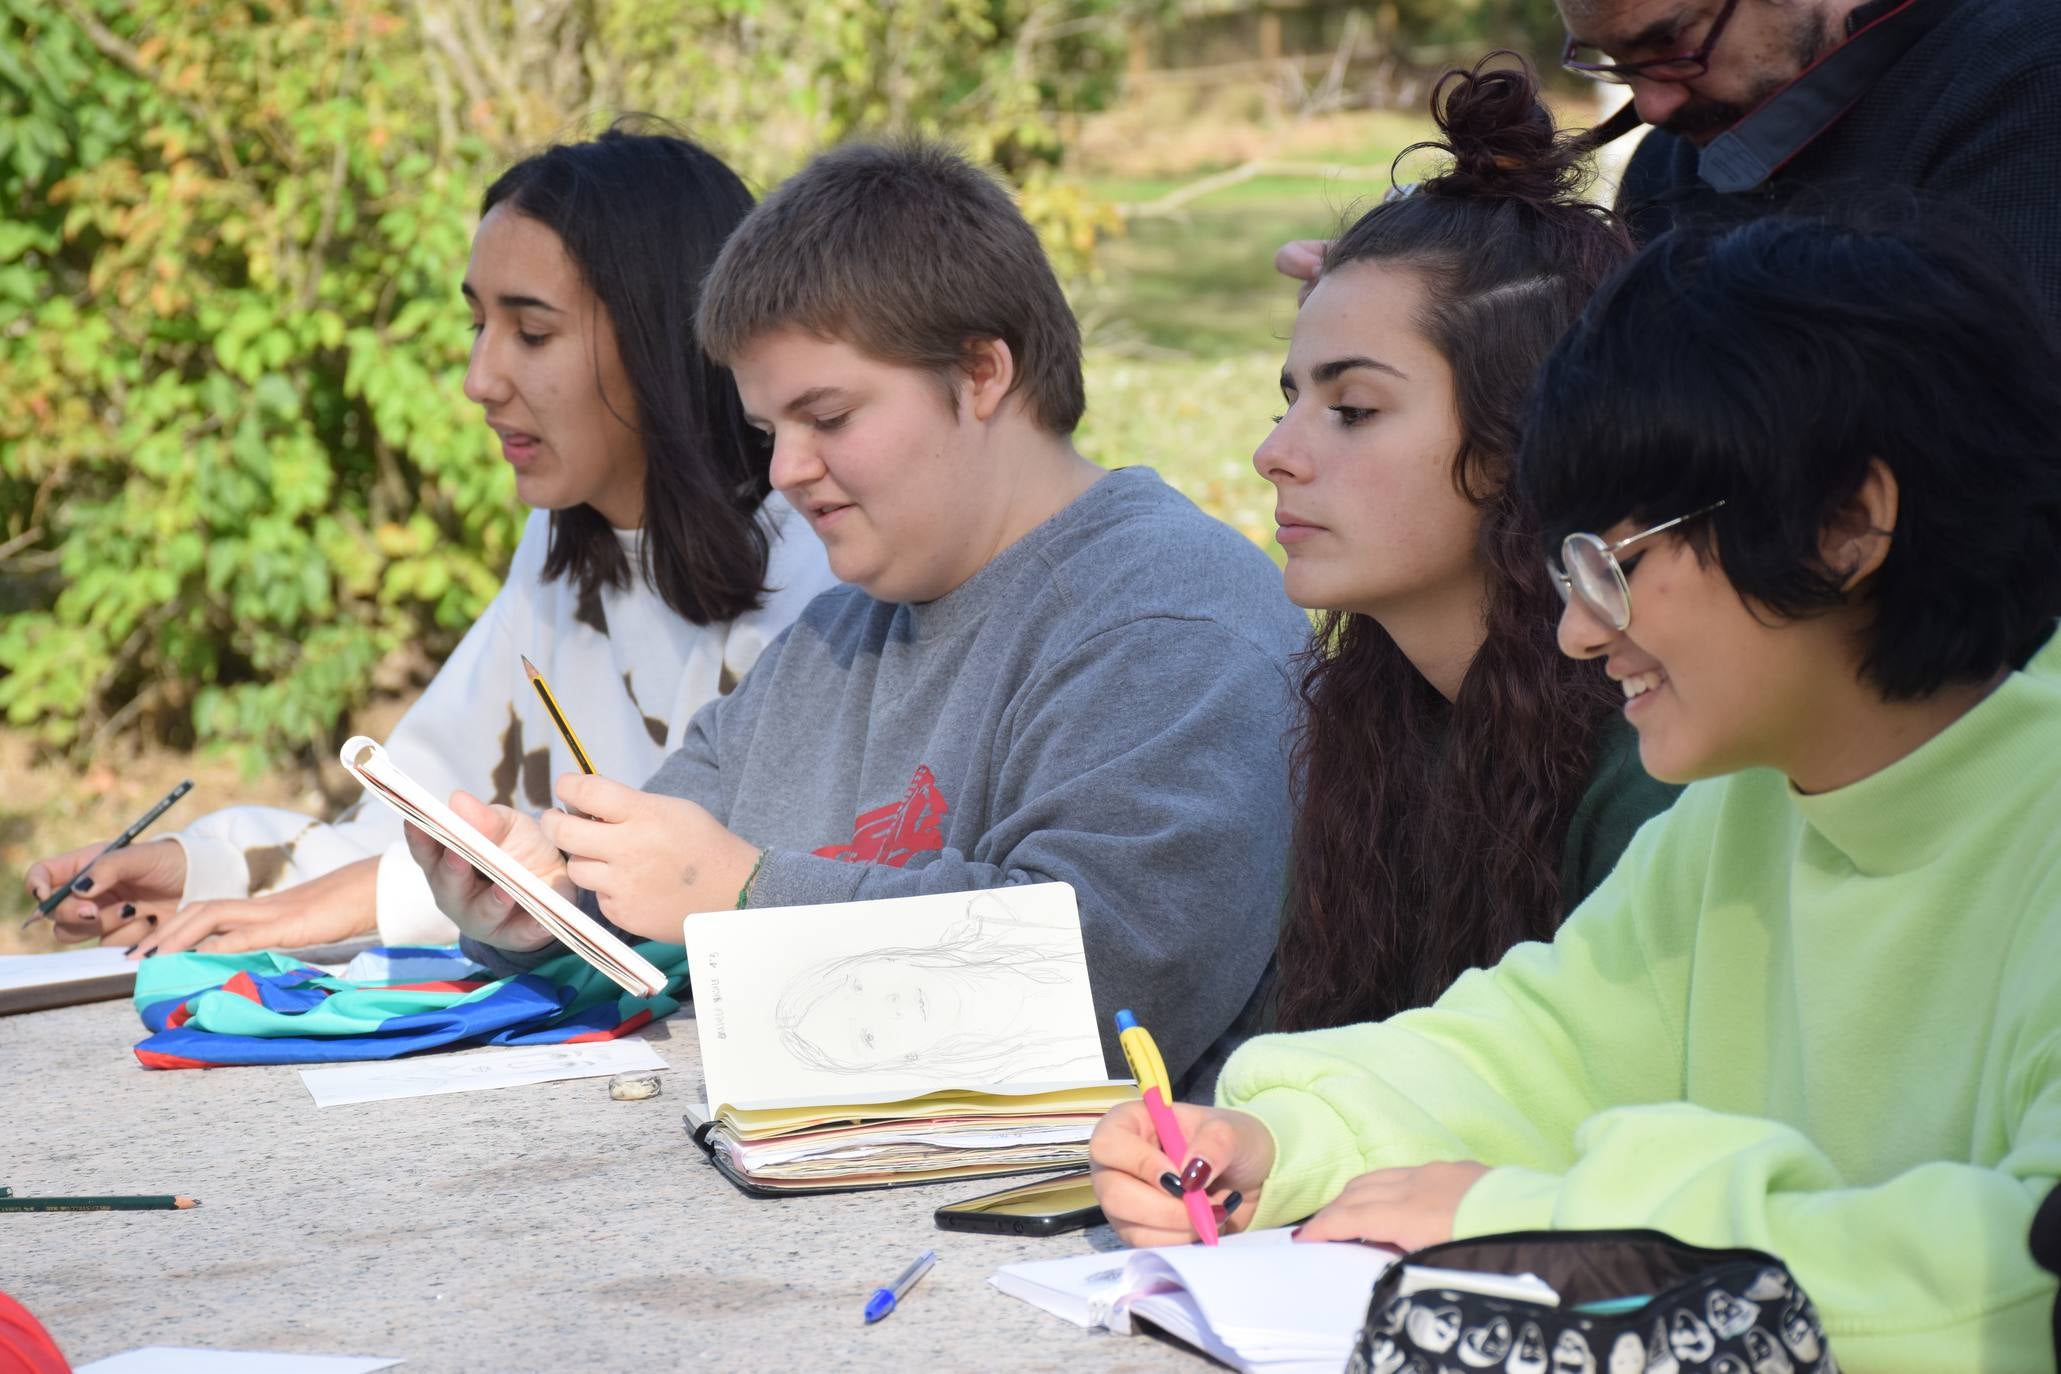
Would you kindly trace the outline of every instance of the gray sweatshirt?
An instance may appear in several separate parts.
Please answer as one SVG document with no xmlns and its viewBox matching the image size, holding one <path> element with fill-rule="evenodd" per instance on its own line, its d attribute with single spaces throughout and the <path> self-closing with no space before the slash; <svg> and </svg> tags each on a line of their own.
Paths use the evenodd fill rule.
<svg viewBox="0 0 2061 1374">
<path fill-rule="evenodd" d="M 1308 640 L 1308 621 L 1284 596 L 1278 571 L 1260 550 L 1142 468 L 1112 472 L 949 594 L 927 604 L 889 604 L 844 586 L 817 596 L 731 695 L 704 706 L 646 789 L 697 801 L 742 838 L 771 849 L 748 890 L 751 906 L 843 902 L 1061 880 L 1075 886 L 1097 1013 L 1112 1074 L 1127 1074 L 1111 1023 L 1117 1008 L 1131 1007 L 1156 1038 L 1179 1092 L 1204 1098 L 1231 1040 L 1253 1023 L 1253 998 L 1274 947 L 1290 829 L 1285 738 L 1294 700 L 1289 660 Z M 536 963 L 467 942 L 467 949 L 503 972 Z"/>
</svg>

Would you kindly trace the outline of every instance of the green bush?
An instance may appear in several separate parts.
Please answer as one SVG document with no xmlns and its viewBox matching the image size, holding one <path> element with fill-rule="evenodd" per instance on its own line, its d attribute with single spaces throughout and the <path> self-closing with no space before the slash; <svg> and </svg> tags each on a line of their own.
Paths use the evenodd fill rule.
<svg viewBox="0 0 2061 1374">
<path fill-rule="evenodd" d="M 439 654 L 491 598 L 521 525 L 509 474 L 461 391 L 469 317 L 456 295 L 480 189 L 526 146 L 592 129 L 603 112 L 636 107 L 675 117 L 765 185 L 846 132 L 904 127 L 956 136 L 1024 185 L 1043 233 L 1078 266 L 1107 222 L 1105 209 L 1053 185 L 1058 114 L 1106 97 L 1119 64 L 1121 0 L 1084 0 L 1060 10 L 1039 0 L 799 0 L 524 0 L 349 0 L 289 5 L 195 0 L 0 0 L 0 575 L 0 720 L 79 754 L 130 733 L 237 748 L 250 766 L 326 742 L 390 655 L 415 645 Z"/>
<path fill-rule="evenodd" d="M 61 577 L 54 601 L 10 616 L 0 632 L 0 712 L 52 744 L 82 745 L 133 724 L 264 752 L 320 741 L 365 691 L 374 665 L 402 644 L 449 638 L 484 607 L 520 529 L 510 481 L 459 391 L 468 316 L 453 304 L 454 277 L 468 250 L 468 208 L 490 149 L 476 137 L 439 142 L 418 49 L 397 21 L 356 6 L 270 19 L 246 6 L 194 6 L 179 0 L 51 8 L 35 0 L 0 0 L 0 316 L 0 480 L 9 536 L 51 551 Z"/>
</svg>

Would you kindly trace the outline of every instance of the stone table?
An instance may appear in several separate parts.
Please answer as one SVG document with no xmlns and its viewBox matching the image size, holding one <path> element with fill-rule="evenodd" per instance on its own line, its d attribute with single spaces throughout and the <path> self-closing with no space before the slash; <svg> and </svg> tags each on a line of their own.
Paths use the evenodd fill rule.
<svg viewBox="0 0 2061 1374">
<path fill-rule="evenodd" d="M 41 1319 L 75 1364 L 147 1344 L 403 1357 L 403 1374 L 467 1371 L 759 1370 L 780 1368 L 1207 1371 L 1210 1362 L 1166 1341 L 1084 1331 L 992 1289 L 985 1280 L 1000 1264 L 1116 1246 L 1107 1227 L 1048 1239 L 937 1231 L 935 1206 L 1005 1185 L 994 1180 L 780 1200 L 751 1200 L 727 1184 L 686 1137 L 680 1113 L 700 1088 L 694 1021 L 686 1013 L 641 1032 L 673 1069 L 656 1099 L 612 1102 L 604 1078 L 317 1109 L 293 1067 L 145 1071 L 129 1051 L 143 1032 L 127 1001 L 121 1001 L 0 1018 L 0 1180 L 24 1195 L 185 1193 L 203 1202 L 187 1212 L 0 1214 L 0 1286 Z M 869 1329 L 860 1317 L 867 1297 L 928 1246 L 941 1258 L 895 1314 Z"/>
</svg>

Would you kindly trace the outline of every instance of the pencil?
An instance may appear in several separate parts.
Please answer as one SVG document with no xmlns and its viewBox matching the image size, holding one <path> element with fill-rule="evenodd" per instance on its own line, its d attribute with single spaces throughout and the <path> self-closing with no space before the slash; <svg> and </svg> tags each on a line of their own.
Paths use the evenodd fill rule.
<svg viewBox="0 0 2061 1374">
<path fill-rule="evenodd" d="M 552 721 L 567 745 L 575 761 L 585 775 L 594 775 L 596 771 L 564 714 L 560 709 L 544 677 L 526 657 L 519 655 L 524 670 Z"/>
<path fill-rule="evenodd" d="M 64 899 L 71 895 L 78 882 L 87 876 L 103 857 L 126 846 L 193 787 L 193 781 L 188 779 L 181 782 L 90 860 L 66 882 L 47 895 L 23 923 L 24 929 L 37 918 L 49 916 Z"/>
<path fill-rule="evenodd" d="M 0 1212 L 106 1211 L 115 1210 L 183 1210 L 199 1206 L 198 1200 L 190 1197 L 169 1195 L 148 1195 L 144 1196 L 19 1197 L 13 1196 L 0 1197 Z"/>
</svg>

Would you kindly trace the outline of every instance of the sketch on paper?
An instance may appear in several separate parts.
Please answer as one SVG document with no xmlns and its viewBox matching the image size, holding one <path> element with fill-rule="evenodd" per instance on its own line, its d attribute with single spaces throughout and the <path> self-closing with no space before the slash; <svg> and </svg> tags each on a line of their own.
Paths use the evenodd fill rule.
<svg viewBox="0 0 2061 1374">
<path fill-rule="evenodd" d="M 1051 1023 L 1048 990 L 1087 978 L 1076 924 L 1070 945 L 1063 927 L 1014 913 L 1000 895 L 981 891 L 966 901 L 964 918 L 928 945 L 883 947 L 825 960 L 801 972 L 780 996 L 773 1014 L 783 1049 L 805 1068 L 848 1074 L 917 1066 L 982 1084 L 1048 1078 L 1079 1057 L 1078 1037 Z"/>
<path fill-rule="evenodd" d="M 688 941 L 705 1070 L 713 1102 L 836 1099 L 839 1092 L 991 1087 L 1015 1084 L 1102 1081 L 1106 1076 L 1073 892 L 1065 884 L 1040 884 L 974 892 L 812 907 L 748 910 L 692 918 Z"/>
</svg>

